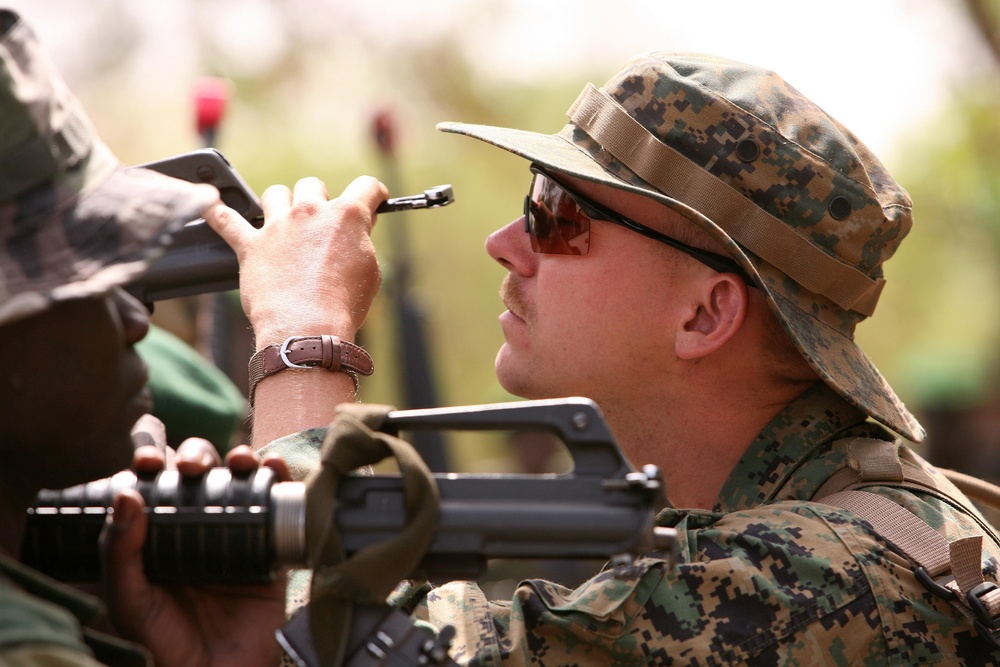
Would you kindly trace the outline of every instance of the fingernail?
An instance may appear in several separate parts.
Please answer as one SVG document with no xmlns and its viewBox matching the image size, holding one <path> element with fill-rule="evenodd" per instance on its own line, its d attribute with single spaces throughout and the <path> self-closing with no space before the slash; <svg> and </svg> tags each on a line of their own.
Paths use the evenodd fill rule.
<svg viewBox="0 0 1000 667">
<path fill-rule="evenodd" d="M 209 465 L 209 457 L 203 453 L 200 452 L 184 451 L 177 458 L 178 462 L 181 462 L 199 465 Z"/>
</svg>

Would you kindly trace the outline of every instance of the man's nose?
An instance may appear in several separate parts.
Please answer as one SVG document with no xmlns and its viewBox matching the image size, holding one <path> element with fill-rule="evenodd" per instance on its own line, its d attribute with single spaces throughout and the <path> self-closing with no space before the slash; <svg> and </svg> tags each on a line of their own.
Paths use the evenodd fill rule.
<svg viewBox="0 0 1000 667">
<path fill-rule="evenodd" d="M 530 241 L 524 227 L 524 217 L 520 216 L 503 227 L 495 231 L 486 238 L 485 248 L 489 256 L 509 270 L 524 273 L 530 273 L 533 269 L 536 254 L 531 250 Z"/>
</svg>

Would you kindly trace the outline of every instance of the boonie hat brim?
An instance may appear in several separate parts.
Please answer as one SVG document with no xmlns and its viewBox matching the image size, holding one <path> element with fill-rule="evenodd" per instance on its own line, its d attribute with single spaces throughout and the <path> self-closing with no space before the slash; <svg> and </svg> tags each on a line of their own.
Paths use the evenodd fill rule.
<svg viewBox="0 0 1000 667">
<path fill-rule="evenodd" d="M 30 28 L 12 11 L 0 10 L 0 263 L 0 326 L 39 313 L 56 301 L 98 295 L 139 275 L 169 245 L 171 233 L 199 217 L 203 210 L 218 200 L 218 191 L 210 185 L 189 183 L 140 168 L 124 168 L 98 137 L 78 100 L 73 96 Z"/>
</svg>

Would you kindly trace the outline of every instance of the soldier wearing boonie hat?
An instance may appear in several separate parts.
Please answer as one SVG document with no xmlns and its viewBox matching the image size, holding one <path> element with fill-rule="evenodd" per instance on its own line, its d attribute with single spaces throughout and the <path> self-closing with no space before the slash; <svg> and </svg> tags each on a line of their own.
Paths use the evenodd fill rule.
<svg viewBox="0 0 1000 667">
<path fill-rule="evenodd" d="M 915 442 L 923 439 L 923 430 L 853 338 L 856 324 L 872 314 L 885 281 L 882 267 L 912 226 L 910 198 L 858 139 L 773 73 L 699 55 L 651 54 L 629 64 L 601 90 L 589 85 L 569 111 L 570 123 L 556 136 L 456 123 L 442 123 L 438 129 L 479 138 L 558 172 L 647 196 L 681 213 L 725 246 L 767 296 L 769 304 L 805 358 L 832 388 L 873 418 Z"/>
<path fill-rule="evenodd" d="M 855 136 L 772 72 L 720 58 L 660 52 L 635 57 L 600 89 L 589 84 L 568 111 L 569 124 L 556 134 L 445 122 L 438 129 L 477 138 L 528 159 L 535 173 L 524 216 L 491 235 L 486 250 L 510 272 L 501 291 L 509 311 L 500 317 L 507 341 L 497 358 L 497 373 L 507 389 L 533 399 L 591 387 L 631 460 L 661 465 L 671 498 L 701 509 L 664 509 L 657 523 L 679 530 L 681 559 L 673 568 L 657 553 L 631 564 L 609 568 L 574 591 L 539 579 L 522 582 L 511 603 L 491 604 L 473 582 L 399 591 L 422 619 L 458 627 L 452 653 L 462 664 L 925 664 L 999 664 L 1000 591 L 995 584 L 1000 548 L 994 532 L 958 489 L 894 435 L 920 442 L 924 431 L 854 340 L 855 326 L 873 313 L 885 281 L 882 268 L 911 227 L 911 199 Z M 589 314 L 667 310 L 675 300 L 688 307 L 684 325 L 653 341 Z M 768 332 L 789 338 L 800 388 L 782 401 L 769 401 L 784 389 L 756 364 L 772 347 Z M 699 260 L 669 282 L 640 282 L 665 257 L 655 239 Z M 596 343 L 569 362 L 562 356 L 589 333 Z M 700 285 L 723 286 L 715 301 L 697 301 Z M 620 387 L 633 392 L 634 411 L 613 394 Z M 685 244 L 669 233 L 684 226 L 696 228 Z M 762 421 L 741 420 L 741 402 Z M 548 328 L 556 310 L 565 336 Z M 614 274 L 620 270 L 637 282 L 625 285 Z M 628 304 L 615 311 L 605 304 L 620 298 Z M 667 362 L 662 347 L 677 353 Z"/>
<path fill-rule="evenodd" d="M 455 628 L 451 657 L 461 664 L 643 665 L 648 664 L 1000 664 L 1000 549 L 995 532 L 945 474 L 921 459 L 896 434 L 918 442 L 924 431 L 853 340 L 855 325 L 873 313 L 884 284 L 882 268 L 910 227 L 911 201 L 857 138 L 772 72 L 714 57 L 654 52 L 632 60 L 601 89 L 589 85 L 569 110 L 570 123 L 557 135 L 455 123 L 439 125 L 442 130 L 476 137 L 528 159 L 534 174 L 523 215 L 490 236 L 486 251 L 509 271 L 501 289 L 507 311 L 500 316 L 505 339 L 495 364 L 501 384 L 512 393 L 534 399 L 581 395 L 596 399 L 630 460 L 660 466 L 675 507 L 664 508 L 656 522 L 679 532 L 679 562 L 655 552 L 629 563 L 611 565 L 574 590 L 540 579 L 523 580 L 510 602 L 491 603 L 474 582 L 400 585 L 392 600 L 431 625 Z M 273 342 L 298 332 L 302 315 L 320 307 L 355 334 L 380 278 L 366 239 L 353 235 L 323 276 L 333 284 L 357 286 L 356 300 L 326 293 L 285 281 L 281 324 L 266 310 L 250 318 Z M 291 382 L 325 378 L 307 370 L 268 385 L 270 405 L 321 408 L 305 416 L 284 409 L 268 450 L 295 454 L 303 469 L 316 462 L 322 428 L 277 437 L 316 426 L 314 416 L 351 396 L 346 382 L 299 391 Z M 334 228 L 355 233 L 385 194 L 359 179 L 334 209 Z M 246 222 L 218 209 L 206 219 L 239 251 L 267 241 Z M 317 183 L 299 182 L 295 192 L 271 192 L 280 211 L 321 197 Z M 258 274 L 273 277 L 284 270 L 272 262 Z M 297 216 L 294 227 L 313 222 L 323 214 Z M 302 588 L 290 592 L 294 605 L 306 598 Z"/>
<path fill-rule="evenodd" d="M 200 663 L 215 642 L 229 642 L 219 655 L 246 664 L 275 664 L 279 651 L 271 635 L 283 618 L 283 588 L 260 589 L 235 605 L 225 596 L 203 593 L 240 635 L 255 629 L 252 639 L 233 642 L 217 621 L 219 613 L 187 598 L 182 609 L 171 593 L 148 583 L 142 575 L 143 512 L 137 492 L 118 494 L 105 536 L 107 599 L 122 632 L 142 642 L 146 649 L 83 627 L 102 616 L 103 603 L 55 582 L 18 561 L 27 512 L 39 490 L 73 485 L 112 475 L 127 466 L 135 448 L 129 431 L 149 406 L 146 369 L 134 347 L 150 326 L 145 308 L 119 287 L 141 274 L 170 241 L 170 234 L 219 200 L 215 187 L 182 182 L 147 170 L 123 168 L 98 137 L 77 100 L 70 93 L 28 25 L 12 12 L 0 9 L 0 394 L 3 413 L 0 425 L 0 665 L 147 664 L 151 652 L 159 665 Z M 178 457 L 194 457 L 195 467 L 184 474 L 203 473 L 207 464 L 196 462 L 211 452 L 209 443 L 189 442 L 178 447 Z M 163 466 L 163 455 L 146 452 L 135 459 L 153 468 Z"/>
</svg>

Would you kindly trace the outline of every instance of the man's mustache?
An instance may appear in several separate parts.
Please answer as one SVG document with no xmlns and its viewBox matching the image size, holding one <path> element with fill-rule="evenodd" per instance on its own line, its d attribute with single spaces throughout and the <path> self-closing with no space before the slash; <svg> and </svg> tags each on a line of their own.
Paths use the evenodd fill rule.
<svg viewBox="0 0 1000 667">
<path fill-rule="evenodd" d="M 513 279 L 509 273 L 504 279 L 501 285 L 500 292 L 501 297 L 505 305 L 511 312 L 522 320 L 529 321 L 533 318 L 534 308 L 524 296 L 523 290 L 519 282 Z"/>
</svg>

